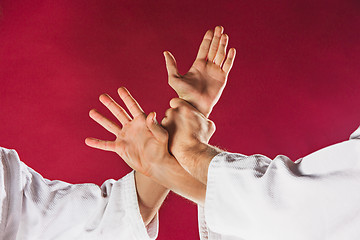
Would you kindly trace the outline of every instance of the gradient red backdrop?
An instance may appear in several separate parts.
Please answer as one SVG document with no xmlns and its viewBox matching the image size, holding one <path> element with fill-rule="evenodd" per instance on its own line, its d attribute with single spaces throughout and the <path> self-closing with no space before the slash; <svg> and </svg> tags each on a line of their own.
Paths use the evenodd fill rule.
<svg viewBox="0 0 360 240">
<path fill-rule="evenodd" d="M 99 184 L 110 178 L 119 179 L 131 170 L 116 154 L 88 148 L 84 143 L 85 137 L 90 136 L 108 139 L 114 138 L 88 117 L 88 110 L 95 108 L 107 113 L 97 98 L 104 91 L 117 99 L 116 88 L 125 85 L 138 100 L 146 112 L 157 111 L 160 118 L 168 107 L 168 101 L 176 95 L 167 84 L 167 77 L 162 52 L 167 49 L 174 54 L 183 73 L 190 67 L 196 55 L 197 49 L 206 30 L 222 24 L 230 37 L 230 46 L 237 49 L 237 57 L 226 88 L 221 99 L 210 117 L 217 124 L 217 131 L 211 142 L 228 150 L 245 154 L 262 153 L 272 158 L 279 154 L 286 154 L 294 160 L 322 147 L 347 139 L 360 123 L 359 103 L 360 99 L 360 4 L 359 0 L 319 1 L 310 0 L 244 1 L 120 1 L 68 0 L 64 1 L 0 0 L 1 11 L 0 34 L 0 146 L 16 149 L 25 163 L 49 179 L 58 179 L 74 183 L 92 182 Z M 160 240 L 198 239 L 196 206 L 171 193 L 160 212 Z"/>
</svg>

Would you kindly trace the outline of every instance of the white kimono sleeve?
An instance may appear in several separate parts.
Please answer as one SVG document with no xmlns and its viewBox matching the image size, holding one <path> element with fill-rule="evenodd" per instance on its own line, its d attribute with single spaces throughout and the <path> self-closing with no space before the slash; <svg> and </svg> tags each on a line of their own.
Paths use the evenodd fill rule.
<svg viewBox="0 0 360 240">
<path fill-rule="evenodd" d="M 335 240 L 344 239 L 351 240 L 360 239 L 360 147 L 359 130 L 352 135 L 350 140 L 322 149 L 295 162 L 284 156 L 278 156 L 273 160 L 261 155 L 248 156 L 231 153 L 222 153 L 214 157 L 209 167 L 206 198 L 204 210 L 199 206 L 199 228 L 202 239 L 223 239 L 267 240 L 271 239 L 278 240 Z"/>
<path fill-rule="evenodd" d="M 122 240 L 145 240 L 156 239 L 158 231 L 158 221 L 157 217 L 145 228 L 138 206 L 134 175 L 133 171 L 118 181 L 108 180 L 100 187 L 94 184 L 71 184 L 60 181 L 49 181 L 20 161 L 16 151 L 0 148 L 0 239 L 8 240 L 12 239 L 25 240 L 68 240 L 72 239 L 85 240 L 117 239 Z"/>
</svg>

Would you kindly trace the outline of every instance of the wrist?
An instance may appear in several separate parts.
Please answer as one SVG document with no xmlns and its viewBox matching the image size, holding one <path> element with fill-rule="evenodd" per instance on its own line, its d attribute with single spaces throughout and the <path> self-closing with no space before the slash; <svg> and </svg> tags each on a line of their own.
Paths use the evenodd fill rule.
<svg viewBox="0 0 360 240">
<path fill-rule="evenodd" d="M 176 170 L 178 163 L 174 157 L 169 154 L 162 162 L 158 164 L 153 166 L 152 169 L 151 173 L 149 177 L 166 188 L 168 189 L 172 189 L 172 186 L 171 177 Z"/>
<path fill-rule="evenodd" d="M 156 181 L 172 191 L 198 204 L 203 205 L 205 200 L 206 186 L 202 183 L 193 177 L 190 173 L 185 170 L 173 156 L 169 155 L 169 159 L 162 164 L 162 165 L 157 167 L 155 171 L 155 168 L 151 177 Z"/>
</svg>

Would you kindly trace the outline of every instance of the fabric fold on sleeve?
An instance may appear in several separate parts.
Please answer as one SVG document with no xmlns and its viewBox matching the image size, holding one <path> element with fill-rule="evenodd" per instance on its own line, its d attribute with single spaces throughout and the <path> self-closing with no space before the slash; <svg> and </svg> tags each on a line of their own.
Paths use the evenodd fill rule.
<svg viewBox="0 0 360 240">
<path fill-rule="evenodd" d="M 1 217 L 0 221 L 4 239 L 53 239 L 57 240 L 80 239 L 89 240 L 108 239 L 151 240 L 156 239 L 158 230 L 158 220 L 157 215 L 149 226 L 145 227 L 139 210 L 134 175 L 133 171 L 118 181 L 111 179 L 104 182 L 101 187 L 94 184 L 70 184 L 59 180 L 49 181 L 20 161 L 16 152 L 1 147 L 1 178 L 0 182 L 1 186 Z"/>
<path fill-rule="evenodd" d="M 219 234 L 210 230 L 207 225 L 205 219 L 204 207 L 198 205 L 198 226 L 199 230 L 200 240 L 244 240 L 244 239 L 237 237 L 227 235 L 223 234 Z"/>
<path fill-rule="evenodd" d="M 208 229 L 221 235 L 229 235 L 247 239 L 274 239 L 278 240 L 287 239 L 298 240 L 309 239 L 357 239 L 360 235 L 359 224 L 360 226 L 360 194 L 358 190 L 360 186 L 360 141 L 356 138 L 320 150 L 294 162 L 285 156 L 281 155 L 272 160 L 262 155 L 247 156 L 234 153 L 221 153 L 214 157 L 209 165 L 207 188 L 205 204 L 205 219 Z"/>
<path fill-rule="evenodd" d="M 134 171 L 131 172 L 131 177 L 124 179 L 126 182 L 126 187 L 123 188 L 125 199 L 124 204 L 125 202 L 125 208 L 129 213 L 130 218 L 131 222 L 131 225 L 135 227 L 134 230 L 136 235 L 138 239 L 156 239 L 158 235 L 159 222 L 158 217 L 158 213 L 154 218 L 146 227 L 141 216 L 138 201 L 135 182 Z"/>
</svg>

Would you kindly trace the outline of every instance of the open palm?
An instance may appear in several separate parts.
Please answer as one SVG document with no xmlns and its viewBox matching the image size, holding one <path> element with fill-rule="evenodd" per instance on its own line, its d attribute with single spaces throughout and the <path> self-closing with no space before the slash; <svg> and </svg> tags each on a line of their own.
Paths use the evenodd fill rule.
<svg viewBox="0 0 360 240">
<path fill-rule="evenodd" d="M 126 88 L 118 88 L 119 95 L 130 112 L 132 117 L 118 104 L 112 98 L 106 94 L 100 95 L 100 100 L 110 111 L 117 119 L 121 125 L 110 120 L 93 108 L 89 113 L 90 117 L 102 126 L 107 130 L 115 135 L 116 139 L 112 141 L 102 140 L 94 138 L 86 138 L 85 143 L 91 147 L 103 150 L 115 152 L 133 169 L 147 176 L 151 176 L 155 165 L 163 165 L 161 161 L 167 160 L 171 157 L 168 150 L 168 135 L 167 131 L 154 121 L 155 117 L 155 113 L 151 113 L 147 116 L 136 101 L 131 95 Z"/>
<path fill-rule="evenodd" d="M 169 85 L 176 91 L 179 97 L 187 101 L 193 105 L 202 113 L 206 116 L 209 115 L 213 107 L 219 99 L 224 88 L 235 57 L 235 48 L 230 49 L 225 60 L 228 41 L 228 36 L 223 33 L 223 29 L 221 26 L 217 26 L 214 31 L 210 30 L 207 31 L 200 46 L 196 59 L 190 69 L 186 74 L 182 75 L 178 72 L 175 59 L 169 51 L 164 52 L 168 74 Z"/>
</svg>

